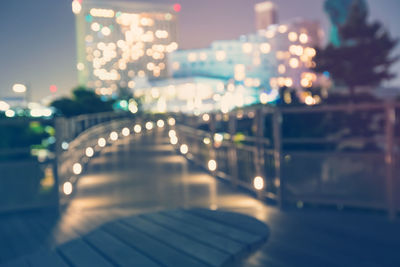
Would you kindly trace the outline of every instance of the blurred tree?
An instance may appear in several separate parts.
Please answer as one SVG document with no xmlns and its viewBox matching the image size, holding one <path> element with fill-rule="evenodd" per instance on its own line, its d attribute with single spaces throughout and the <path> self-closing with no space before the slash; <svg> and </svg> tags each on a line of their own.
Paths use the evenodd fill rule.
<svg viewBox="0 0 400 267">
<path fill-rule="evenodd" d="M 74 89 L 72 98 L 63 98 L 53 101 L 50 105 L 56 109 L 60 114 L 66 117 L 70 117 L 85 114 L 93 113 L 108 112 L 112 110 L 113 101 L 110 100 L 104 101 L 97 95 L 96 95 L 94 91 L 86 89 L 85 87 L 79 87 Z"/>
<path fill-rule="evenodd" d="M 380 22 L 369 23 L 367 20 L 368 14 L 363 7 L 363 2 L 360 0 L 355 0 L 351 8 L 347 21 L 339 27 L 339 37 L 341 41 L 340 45 L 336 46 L 331 43 L 322 49 L 317 49 L 316 64 L 315 71 L 319 73 L 329 72 L 335 84 L 341 86 L 347 86 L 352 100 L 355 100 L 355 90 L 357 86 L 376 86 L 385 80 L 393 79 L 396 76 L 390 72 L 390 68 L 400 57 L 390 55 L 399 41 L 396 39 L 392 39 Z"/>
</svg>

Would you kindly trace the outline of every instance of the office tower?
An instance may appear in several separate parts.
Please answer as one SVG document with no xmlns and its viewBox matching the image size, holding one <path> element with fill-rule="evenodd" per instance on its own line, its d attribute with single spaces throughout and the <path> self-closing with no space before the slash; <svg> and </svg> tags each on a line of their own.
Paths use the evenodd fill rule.
<svg viewBox="0 0 400 267">
<path fill-rule="evenodd" d="M 257 30 L 265 30 L 268 26 L 279 23 L 278 22 L 278 9 L 276 5 L 274 3 L 270 1 L 266 1 L 266 2 L 259 3 L 255 5 L 255 9 L 256 27 Z"/>
<path fill-rule="evenodd" d="M 316 80 L 316 75 L 309 70 L 316 63 L 312 60 L 316 52 L 314 48 L 321 44 L 322 36 L 322 30 L 319 22 L 297 19 L 284 24 L 270 26 L 253 34 L 244 35 L 236 40 L 214 41 L 210 48 L 177 51 L 169 55 L 170 60 L 169 64 L 175 78 L 179 78 L 200 76 L 217 78 L 225 80 L 234 79 L 238 84 L 242 84 L 249 88 L 257 88 L 278 89 L 284 86 L 296 88 L 310 88 Z"/>
<path fill-rule="evenodd" d="M 77 46 L 77 64 L 79 84 L 94 89 L 99 95 L 112 96 L 116 94 L 119 88 L 134 88 L 136 83 L 156 79 L 168 77 L 167 60 L 167 54 L 174 51 L 178 48 L 176 32 L 177 6 L 145 3 L 84 0 L 73 0 L 72 9 L 76 16 Z"/>
</svg>

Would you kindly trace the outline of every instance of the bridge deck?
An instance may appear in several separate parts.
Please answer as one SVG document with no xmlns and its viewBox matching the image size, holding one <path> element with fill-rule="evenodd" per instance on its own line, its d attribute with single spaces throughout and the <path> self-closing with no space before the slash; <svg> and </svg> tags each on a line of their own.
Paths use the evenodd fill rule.
<svg viewBox="0 0 400 267">
<path fill-rule="evenodd" d="M 0 261 L 6 266 L 104 266 L 136 266 L 151 266 L 162 263 L 167 266 L 215 266 L 223 262 L 212 256 L 217 251 L 216 256 L 237 255 L 243 250 L 239 243 L 248 246 L 260 240 L 251 239 L 252 232 L 261 237 L 266 231 L 243 219 L 225 214 L 219 218 L 213 213 L 198 209 L 187 212 L 180 210 L 196 207 L 227 210 L 252 216 L 268 224 L 270 231 L 269 241 L 249 257 L 240 258 L 232 256 L 233 260 L 227 266 L 400 266 L 400 254 L 396 252 L 400 246 L 400 223 L 388 223 L 386 215 L 357 211 L 342 211 L 315 209 L 280 211 L 263 203 L 240 191 L 236 190 L 206 174 L 201 170 L 188 164 L 182 157 L 177 155 L 162 137 L 146 136 L 120 141 L 105 149 L 101 155 L 93 159 L 88 172 L 80 180 L 72 202 L 59 218 L 47 212 L 32 212 L 4 215 L 0 216 Z M 173 261 L 186 259 L 192 262 L 181 265 Z M 168 258 L 162 258 L 165 251 L 174 256 Z"/>
</svg>

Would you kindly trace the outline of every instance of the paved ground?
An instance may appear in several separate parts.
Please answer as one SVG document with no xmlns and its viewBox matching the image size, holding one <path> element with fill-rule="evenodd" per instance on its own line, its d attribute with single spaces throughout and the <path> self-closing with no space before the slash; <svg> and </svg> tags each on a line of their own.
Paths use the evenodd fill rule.
<svg viewBox="0 0 400 267">
<path fill-rule="evenodd" d="M 60 218 L 46 214 L 29 213 L 0 216 L 0 260 L 5 261 L 37 250 L 40 245 L 54 247 L 68 242 L 95 230 L 99 226 L 123 217 L 152 212 L 182 208 L 200 207 L 212 209 L 222 209 L 250 215 L 268 224 L 271 234 L 266 244 L 250 256 L 237 261 L 229 266 L 400 266 L 400 222 L 389 223 L 385 215 L 359 211 L 341 211 L 321 209 L 297 210 L 293 209 L 282 212 L 255 199 L 243 192 L 236 190 L 206 174 L 200 169 L 189 165 L 182 157 L 176 155 L 164 138 L 157 138 L 155 144 L 152 135 L 139 139 L 124 140 L 104 150 L 101 156 L 93 159 L 88 173 L 80 179 L 77 191 L 70 205 Z M 28 235 L 32 237 L 22 244 L 21 239 Z M 91 224 L 83 223 L 90 220 Z"/>
</svg>

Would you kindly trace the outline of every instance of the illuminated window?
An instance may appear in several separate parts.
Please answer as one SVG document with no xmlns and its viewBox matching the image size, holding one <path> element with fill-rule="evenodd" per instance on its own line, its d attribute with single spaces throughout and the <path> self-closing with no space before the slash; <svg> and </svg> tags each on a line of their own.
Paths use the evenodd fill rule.
<svg viewBox="0 0 400 267">
<path fill-rule="evenodd" d="M 261 53 L 266 54 L 267 54 L 271 51 L 271 47 L 270 44 L 266 43 L 264 43 L 260 45 L 260 49 Z"/>
<path fill-rule="evenodd" d="M 308 35 L 304 33 L 302 33 L 299 37 L 299 39 L 302 44 L 306 44 L 308 41 Z"/>
<path fill-rule="evenodd" d="M 298 34 L 295 32 L 290 32 L 288 35 L 288 39 L 292 42 L 296 42 L 298 38 Z"/>
<path fill-rule="evenodd" d="M 298 59 L 296 58 L 291 58 L 289 62 L 290 67 L 294 69 L 299 67 L 300 63 Z"/>
<path fill-rule="evenodd" d="M 222 50 L 218 51 L 216 53 L 216 60 L 219 61 L 224 61 L 226 58 L 226 52 Z"/>
</svg>

